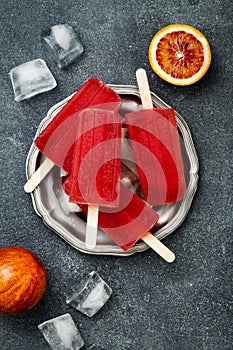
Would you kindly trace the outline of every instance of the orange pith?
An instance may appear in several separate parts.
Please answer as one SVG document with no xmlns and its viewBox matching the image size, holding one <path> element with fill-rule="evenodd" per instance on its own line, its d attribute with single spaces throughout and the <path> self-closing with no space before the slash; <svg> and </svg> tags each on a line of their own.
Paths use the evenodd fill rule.
<svg viewBox="0 0 233 350">
<path fill-rule="evenodd" d="M 204 35 L 194 28 L 190 26 L 181 24 L 175 24 L 163 28 L 154 36 L 150 44 L 149 53 L 149 59 L 151 66 L 155 73 L 159 75 L 163 79 L 175 85 L 189 85 L 199 80 L 206 72 L 209 67 L 211 59 L 211 53 L 209 45 Z"/>
</svg>

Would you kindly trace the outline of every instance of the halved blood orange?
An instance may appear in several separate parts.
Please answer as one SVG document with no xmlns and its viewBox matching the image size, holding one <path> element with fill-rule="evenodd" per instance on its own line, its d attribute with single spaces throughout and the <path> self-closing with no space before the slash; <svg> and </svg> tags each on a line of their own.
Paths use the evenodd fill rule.
<svg viewBox="0 0 233 350">
<path fill-rule="evenodd" d="M 165 27 L 155 34 L 149 46 L 149 61 L 154 72 L 164 80 L 175 85 L 189 85 L 195 83 L 204 76 L 210 65 L 211 59 L 211 51 L 207 40 L 203 34 L 192 26 L 181 24 L 172 24 Z"/>
</svg>

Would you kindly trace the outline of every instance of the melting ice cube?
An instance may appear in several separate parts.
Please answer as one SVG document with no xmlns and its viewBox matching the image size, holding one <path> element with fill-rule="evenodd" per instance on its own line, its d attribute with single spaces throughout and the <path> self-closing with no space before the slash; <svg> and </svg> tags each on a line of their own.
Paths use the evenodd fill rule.
<svg viewBox="0 0 233 350">
<path fill-rule="evenodd" d="M 83 51 L 83 47 L 77 35 L 71 26 L 64 24 L 59 24 L 52 27 L 42 33 L 42 41 L 49 52 L 60 68 L 64 68 L 75 60 L 81 55 Z"/>
<path fill-rule="evenodd" d="M 79 350 L 84 346 L 84 342 L 70 314 L 68 313 L 52 319 L 51 319 L 40 324 L 38 327 L 42 333 L 46 340 L 48 342 L 52 349 L 57 350 Z"/>
<path fill-rule="evenodd" d="M 53 89 L 57 84 L 52 74 L 46 64 L 42 59 L 34 59 L 36 60 L 29 61 L 25 63 L 13 68 L 10 72 L 10 76 L 15 96 L 15 101 L 20 101 L 31 97 L 37 94 Z"/>
<path fill-rule="evenodd" d="M 93 271 L 87 276 L 89 276 L 84 285 L 84 286 L 80 292 L 74 292 L 71 296 L 67 298 L 66 302 L 76 309 L 83 313 L 89 317 L 94 316 L 99 310 L 105 304 L 112 294 L 112 290 L 99 275 L 97 272 Z"/>
</svg>

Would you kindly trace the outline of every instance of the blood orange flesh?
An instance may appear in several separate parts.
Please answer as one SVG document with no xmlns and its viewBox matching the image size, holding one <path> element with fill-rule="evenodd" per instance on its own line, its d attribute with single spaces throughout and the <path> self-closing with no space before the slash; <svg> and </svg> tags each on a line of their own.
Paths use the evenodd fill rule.
<svg viewBox="0 0 233 350">
<path fill-rule="evenodd" d="M 180 24 L 168 26 L 162 29 L 157 33 L 156 33 L 151 42 L 149 50 L 149 59 L 153 70 L 163 79 L 171 83 L 178 85 L 189 85 L 199 80 L 206 72 L 209 67 L 211 59 L 211 54 L 209 45 L 204 35 L 194 28 L 190 26 Z"/>
</svg>

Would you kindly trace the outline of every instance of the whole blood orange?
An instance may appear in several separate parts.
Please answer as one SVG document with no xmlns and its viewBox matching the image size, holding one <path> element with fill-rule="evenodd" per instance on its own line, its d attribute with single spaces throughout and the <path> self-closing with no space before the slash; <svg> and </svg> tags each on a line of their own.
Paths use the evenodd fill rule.
<svg viewBox="0 0 233 350">
<path fill-rule="evenodd" d="M 45 269 L 39 258 L 34 254 L 28 250 L 20 247 L 7 247 L 0 249 L 0 312 L 10 314 L 20 313 L 28 310 L 37 304 L 42 297 L 45 291 L 47 282 L 47 277 Z"/>
<path fill-rule="evenodd" d="M 156 33 L 151 41 L 149 48 L 149 61 L 154 72 L 164 80 L 175 85 L 189 85 L 195 83 L 204 76 L 210 65 L 211 59 L 211 51 L 207 40 L 203 34 L 192 26 L 181 24 L 173 24 L 163 28 L 158 32 Z"/>
</svg>

